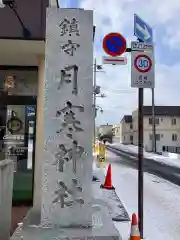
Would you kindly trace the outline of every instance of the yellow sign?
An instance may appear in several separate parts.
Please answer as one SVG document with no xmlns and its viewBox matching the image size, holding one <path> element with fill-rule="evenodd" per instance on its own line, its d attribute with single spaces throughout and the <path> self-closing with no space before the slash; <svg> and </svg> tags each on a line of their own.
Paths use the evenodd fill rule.
<svg viewBox="0 0 180 240">
<path fill-rule="evenodd" d="M 101 143 L 99 145 L 99 161 L 101 162 L 105 162 L 105 159 L 106 155 L 105 157 L 106 153 L 105 155 L 106 151 L 105 144 Z"/>
<path fill-rule="evenodd" d="M 95 153 L 97 153 L 98 155 L 99 151 L 99 145 L 100 144 L 96 143 L 95 148 Z"/>
</svg>

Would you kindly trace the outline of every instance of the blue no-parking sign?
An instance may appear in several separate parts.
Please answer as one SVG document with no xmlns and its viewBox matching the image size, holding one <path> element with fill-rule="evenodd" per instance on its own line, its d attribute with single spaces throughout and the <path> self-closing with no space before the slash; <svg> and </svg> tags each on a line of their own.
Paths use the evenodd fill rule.
<svg viewBox="0 0 180 240">
<path fill-rule="evenodd" d="M 113 57 L 115 57 L 119 56 L 126 51 L 126 39 L 119 33 L 110 33 L 106 35 L 103 40 L 103 48 L 105 52 L 109 55 Z"/>
</svg>

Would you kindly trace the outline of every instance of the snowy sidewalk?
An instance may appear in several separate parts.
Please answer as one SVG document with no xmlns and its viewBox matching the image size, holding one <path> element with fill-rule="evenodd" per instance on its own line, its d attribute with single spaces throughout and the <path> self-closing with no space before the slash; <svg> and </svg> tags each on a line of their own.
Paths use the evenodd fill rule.
<svg viewBox="0 0 180 240">
<path fill-rule="evenodd" d="M 164 164 L 172 166 L 179 167 L 180 169 L 180 155 L 171 153 L 165 153 L 162 155 L 155 154 L 153 153 L 149 153 L 145 151 L 144 152 L 144 157 L 148 159 L 152 159 L 153 160 L 161 163 Z M 128 154 L 137 154 L 138 152 L 138 147 L 133 145 L 126 145 L 119 143 L 114 143 L 112 144 L 108 144 L 108 146 L 122 151 Z"/>
<path fill-rule="evenodd" d="M 177 186 L 153 175 L 148 173 L 144 173 L 144 239 L 149 240 L 155 239 L 162 240 L 179 240 L 180 232 L 180 204 L 179 200 L 180 194 L 180 188 Z M 117 195 L 121 200 L 130 217 L 134 213 L 138 214 L 138 206 L 137 202 L 138 198 L 138 177 L 137 170 L 130 168 L 123 164 L 123 158 L 111 152 L 107 152 L 107 166 L 109 162 L 112 166 L 112 177 L 113 185 L 115 186 Z M 130 231 L 130 222 L 124 222 L 117 223 L 116 221 L 115 225 L 121 234 L 124 240 L 128 240 L 129 235 Z"/>
</svg>

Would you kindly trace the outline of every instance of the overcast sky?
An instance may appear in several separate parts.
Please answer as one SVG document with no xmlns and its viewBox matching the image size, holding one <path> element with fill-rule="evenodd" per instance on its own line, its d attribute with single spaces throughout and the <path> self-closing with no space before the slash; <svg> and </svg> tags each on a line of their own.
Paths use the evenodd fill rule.
<svg viewBox="0 0 180 240">
<path fill-rule="evenodd" d="M 102 47 L 102 41 L 104 36 L 110 32 L 118 32 L 124 35 L 129 45 L 131 40 L 135 40 L 133 33 L 133 27 L 134 13 L 137 14 L 151 26 L 153 27 L 154 40 L 155 44 L 155 58 L 156 62 L 155 67 L 155 77 L 156 81 L 155 94 L 155 105 L 180 105 L 180 26 L 179 22 L 180 14 L 180 0 L 174 0 L 121 0 L 60 0 L 61 7 L 77 7 L 94 10 L 94 25 L 96 25 L 95 48 L 95 52 L 98 64 L 102 64 L 102 56 L 105 56 Z M 131 75 L 130 67 L 131 63 L 130 54 L 126 53 L 128 60 L 128 64 L 125 66 L 104 66 L 105 73 L 97 73 L 97 84 L 101 86 L 102 92 L 106 94 L 107 97 L 102 99 L 97 98 L 97 104 L 103 108 L 104 114 L 98 113 L 97 124 L 114 124 L 119 123 L 123 115 L 133 113 L 131 112 L 137 108 L 137 90 L 130 87 Z M 145 105 L 151 105 L 151 90 L 145 90 L 144 95 Z"/>
</svg>

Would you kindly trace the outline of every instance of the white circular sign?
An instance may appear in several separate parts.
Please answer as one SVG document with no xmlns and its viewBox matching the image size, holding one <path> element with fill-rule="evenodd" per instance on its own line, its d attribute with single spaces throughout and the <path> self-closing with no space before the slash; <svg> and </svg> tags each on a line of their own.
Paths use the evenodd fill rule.
<svg viewBox="0 0 180 240">
<path fill-rule="evenodd" d="M 150 70 L 152 66 L 152 60 L 149 58 L 150 57 L 144 54 L 141 54 L 137 56 L 136 57 L 134 61 L 134 65 L 137 70 L 142 73 L 146 73 L 146 72 L 150 71 Z"/>
</svg>

